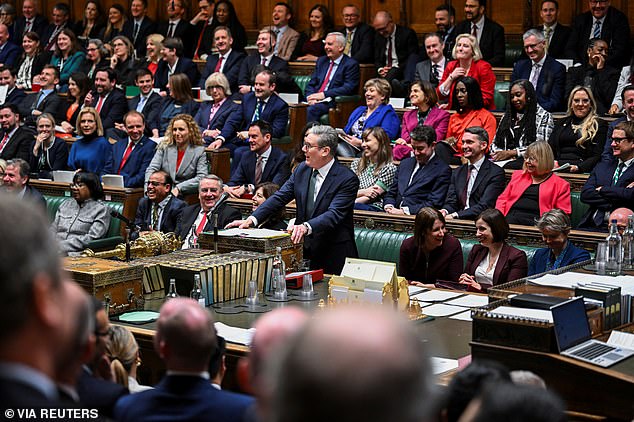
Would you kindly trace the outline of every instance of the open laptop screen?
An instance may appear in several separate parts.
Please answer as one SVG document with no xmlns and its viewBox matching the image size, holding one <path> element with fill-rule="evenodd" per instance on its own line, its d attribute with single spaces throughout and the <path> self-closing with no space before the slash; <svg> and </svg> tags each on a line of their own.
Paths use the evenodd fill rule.
<svg viewBox="0 0 634 422">
<path fill-rule="evenodd" d="M 558 347 L 560 352 L 566 350 L 591 338 L 591 333 L 585 309 L 585 305 L 582 297 L 578 297 L 554 306 L 551 308 Z"/>
</svg>

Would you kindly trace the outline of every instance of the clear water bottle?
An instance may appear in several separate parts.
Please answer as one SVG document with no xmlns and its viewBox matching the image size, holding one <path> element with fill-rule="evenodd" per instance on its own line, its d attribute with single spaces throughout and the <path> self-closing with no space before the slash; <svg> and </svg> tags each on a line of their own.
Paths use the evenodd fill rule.
<svg viewBox="0 0 634 422">
<path fill-rule="evenodd" d="M 179 296 L 176 289 L 176 282 L 174 278 L 171 278 L 168 292 L 166 296 L 166 300 L 167 300 L 179 297 Z"/>
<path fill-rule="evenodd" d="M 617 219 L 611 220 L 609 235 L 606 237 L 607 245 L 607 251 L 606 274 L 609 275 L 619 275 L 621 271 L 622 255 L 622 240 L 617 228 Z"/>
<path fill-rule="evenodd" d="M 623 256 L 623 263 L 622 267 L 625 269 L 634 269 L 634 215 L 628 215 L 628 224 L 622 238 Z"/>
<path fill-rule="evenodd" d="M 273 260 L 272 281 L 275 297 L 281 299 L 285 299 L 287 294 L 286 289 L 286 282 L 285 278 L 286 274 L 285 264 L 282 258 L 281 247 L 276 247 L 276 253 Z"/>
<path fill-rule="evenodd" d="M 206 307 L 206 302 L 202 287 L 200 276 L 199 274 L 194 274 L 194 284 L 191 292 L 190 293 L 190 298 L 197 300 L 201 307 Z"/>
</svg>

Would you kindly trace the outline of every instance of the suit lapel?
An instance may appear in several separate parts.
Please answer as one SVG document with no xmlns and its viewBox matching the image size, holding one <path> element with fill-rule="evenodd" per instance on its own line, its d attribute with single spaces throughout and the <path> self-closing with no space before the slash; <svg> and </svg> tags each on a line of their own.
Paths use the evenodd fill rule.
<svg viewBox="0 0 634 422">
<path fill-rule="evenodd" d="M 493 284 L 496 284 L 500 277 L 500 274 L 506 265 L 509 255 L 510 248 L 505 244 L 504 244 L 501 250 L 497 261 L 496 266 L 493 277 Z"/>
<path fill-rule="evenodd" d="M 472 188 L 471 190 L 472 194 L 477 188 L 481 182 L 485 179 L 488 174 L 490 170 L 490 165 L 496 165 L 491 163 L 485 158 L 485 159 L 480 168 L 478 172 Z M 465 175 L 465 181 L 466 179 L 466 173 Z"/>
<path fill-rule="evenodd" d="M 177 172 L 176 173 L 177 155 L 178 151 L 177 148 L 169 148 L 169 146 L 166 150 L 167 160 L 167 167 L 170 171 L 170 175 L 174 181 L 176 180 L 176 176 Z"/>
<path fill-rule="evenodd" d="M 193 148 L 190 144 L 186 149 L 180 166 L 177 172 L 177 174 L 182 174 L 188 167 L 191 162 L 192 162 L 194 153 L 193 152 Z"/>
<path fill-rule="evenodd" d="M 272 149 L 273 147 L 271 146 L 271 150 L 262 175 L 262 181 L 266 180 L 270 180 L 273 179 L 269 177 L 271 172 L 275 167 L 277 163 L 277 158 L 274 154 L 274 150 Z M 253 170 L 254 172 L 255 170 L 255 165 Z"/>
<path fill-rule="evenodd" d="M 330 191 L 330 188 L 337 178 L 338 171 L 337 166 L 336 160 L 328 173 L 321 186 L 318 194 L 315 200 L 313 215 L 318 208 L 320 203 L 324 196 L 326 192 Z"/>
</svg>

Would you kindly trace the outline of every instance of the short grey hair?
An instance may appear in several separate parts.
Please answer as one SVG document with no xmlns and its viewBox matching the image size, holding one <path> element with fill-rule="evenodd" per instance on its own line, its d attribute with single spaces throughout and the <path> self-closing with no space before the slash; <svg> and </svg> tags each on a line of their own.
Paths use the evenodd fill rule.
<svg viewBox="0 0 634 422">
<path fill-rule="evenodd" d="M 543 41 L 545 40 L 545 36 L 541 30 L 535 29 L 529 29 L 524 33 L 522 37 L 524 41 L 528 38 L 532 36 L 537 38 L 539 42 Z"/>
<path fill-rule="evenodd" d="M 93 38 L 88 40 L 88 44 L 94 44 L 96 48 L 99 52 L 102 59 L 109 56 L 109 52 L 106 48 L 102 40 L 97 38 Z"/>
<path fill-rule="evenodd" d="M 336 130 L 330 126 L 326 125 L 316 125 L 309 129 L 307 133 L 315 135 L 318 137 L 318 147 L 330 147 L 330 155 L 334 157 L 335 156 L 338 144 L 338 136 Z"/>
<path fill-rule="evenodd" d="M 22 178 L 27 177 L 29 176 L 30 172 L 30 167 L 29 163 L 22 159 L 18 158 L 13 158 L 15 159 L 8 160 L 7 163 L 7 167 L 11 166 L 12 167 L 17 167 L 19 171 L 19 173 Z"/>
<path fill-rule="evenodd" d="M 562 233 L 568 233 L 571 229 L 571 221 L 569 217 L 566 213 L 559 209 L 553 209 L 544 213 L 540 218 L 536 220 L 535 226 L 541 231 L 546 230 L 550 230 Z"/>
<path fill-rule="evenodd" d="M 218 176 L 214 174 L 210 174 L 201 178 L 201 179 L 199 183 L 203 181 L 201 180 L 212 180 L 218 182 L 220 190 L 222 190 L 224 186 L 224 183 L 222 179 Z"/>
<path fill-rule="evenodd" d="M 345 46 L 346 41 L 346 37 L 340 32 L 331 32 L 326 35 L 328 36 L 334 36 L 337 43 L 341 46 Z"/>
<path fill-rule="evenodd" d="M 206 79 L 205 84 L 205 90 L 208 95 L 210 95 L 211 86 L 217 85 L 222 87 L 225 95 L 227 97 L 231 95 L 230 85 L 228 80 L 224 74 L 220 72 L 214 72 Z"/>
</svg>

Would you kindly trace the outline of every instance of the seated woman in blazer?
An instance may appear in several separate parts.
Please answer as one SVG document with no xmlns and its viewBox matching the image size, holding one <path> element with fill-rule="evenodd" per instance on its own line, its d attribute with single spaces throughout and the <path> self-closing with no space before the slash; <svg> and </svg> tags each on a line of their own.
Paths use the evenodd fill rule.
<svg viewBox="0 0 634 422">
<path fill-rule="evenodd" d="M 482 212 L 475 221 L 476 231 L 476 236 L 480 243 L 479 245 L 474 245 L 468 256 L 465 271 L 460 277 L 459 282 L 468 285 L 468 290 L 480 292 L 485 292 L 492 286 L 526 277 L 528 268 L 527 258 L 525 253 L 507 244 L 505 240 L 509 232 L 509 226 L 503 214 L 498 209 L 487 209 Z"/>
<path fill-rule="evenodd" d="M 162 170 L 168 173 L 174 181 L 175 185 L 172 190 L 172 194 L 177 197 L 197 193 L 199 181 L 208 174 L 208 168 L 204 144 L 201 137 L 200 131 L 192 116 L 187 114 L 178 114 L 170 121 L 163 141 L 157 146 L 155 155 L 146 171 L 145 178 L 145 184 L 156 170 Z"/>
<path fill-rule="evenodd" d="M 225 75 L 219 72 L 214 72 L 205 80 L 205 91 L 213 100 L 203 102 L 195 116 L 195 120 L 199 127 L 204 141 L 206 145 L 210 145 L 212 149 L 217 149 L 221 147 L 225 141 L 233 138 L 238 130 L 241 123 L 241 109 L 239 105 L 235 103 L 230 99 L 231 91 L 229 82 Z"/>
</svg>

